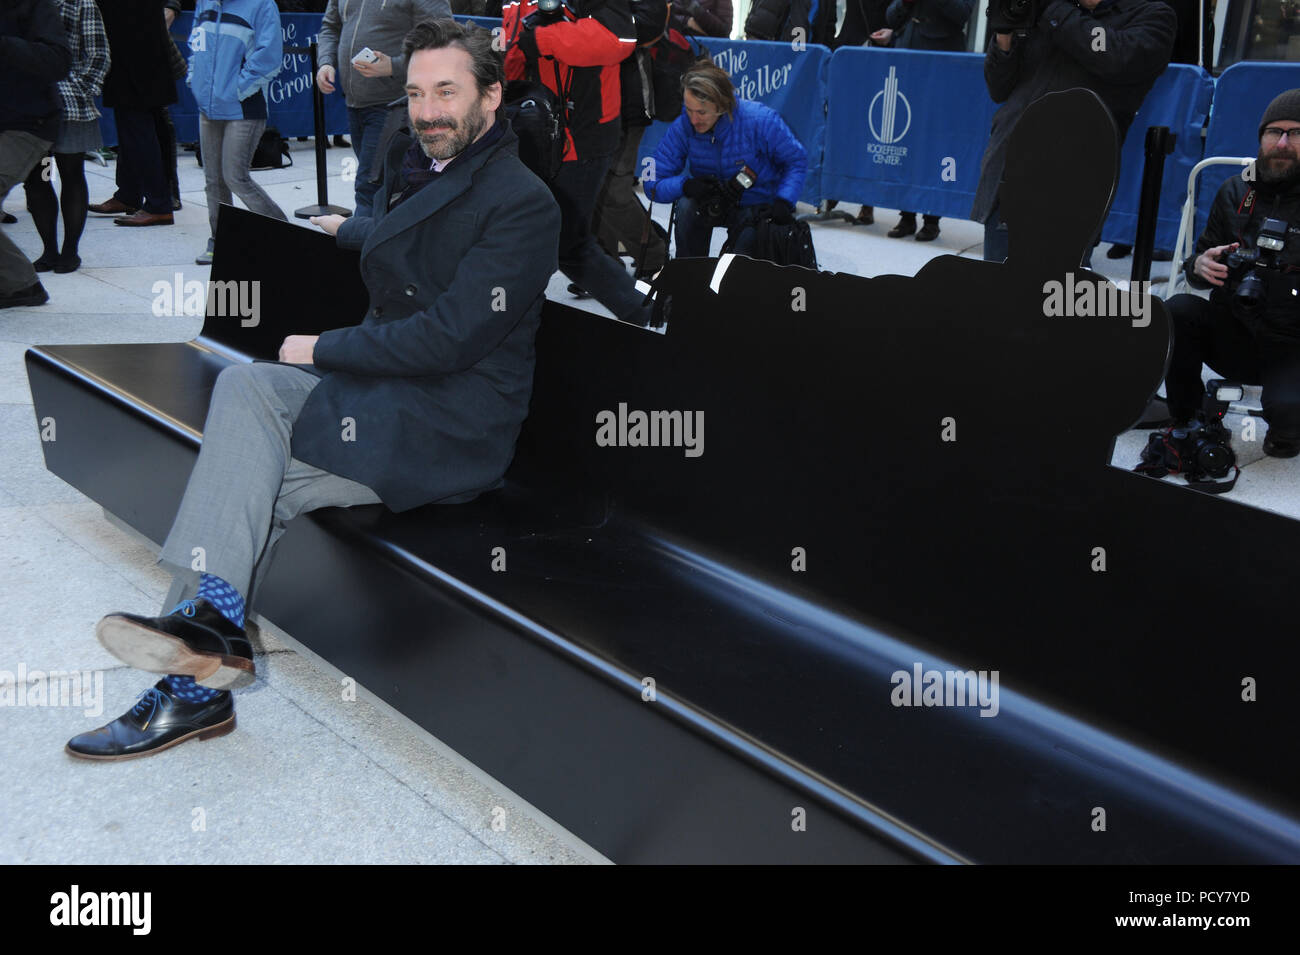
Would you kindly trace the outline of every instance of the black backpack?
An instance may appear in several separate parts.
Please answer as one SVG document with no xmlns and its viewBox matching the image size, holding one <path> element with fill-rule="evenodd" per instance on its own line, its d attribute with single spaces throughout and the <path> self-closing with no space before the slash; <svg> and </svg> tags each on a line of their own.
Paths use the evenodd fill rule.
<svg viewBox="0 0 1300 955">
<path fill-rule="evenodd" d="M 788 16 L 791 0 L 755 0 L 744 25 L 744 33 L 747 39 L 775 41 L 782 38 L 782 32 Z"/>
<path fill-rule="evenodd" d="M 504 96 L 507 118 L 519 141 L 518 148 L 520 160 L 541 179 L 550 182 L 561 170 L 566 142 L 565 121 L 559 98 L 541 83 L 528 80 L 516 80 L 507 84 Z"/>
<path fill-rule="evenodd" d="M 796 220 L 787 225 L 775 224 L 763 209 L 754 219 L 735 233 L 729 236 L 721 251 L 725 253 L 733 253 L 772 262 L 779 265 L 800 266 L 816 270 L 818 266 L 810 228 L 806 221 Z"/>
<path fill-rule="evenodd" d="M 269 127 L 264 130 L 249 166 L 253 170 L 278 169 L 293 165 L 288 140 L 280 134 L 279 128 Z M 287 156 L 288 162 L 284 162 Z"/>
<path fill-rule="evenodd" d="M 708 55 L 708 50 L 674 30 L 669 28 L 653 47 L 652 76 L 654 91 L 653 115 L 655 119 L 671 123 L 680 115 L 683 105 L 683 95 L 681 85 L 681 77 L 700 55 Z"/>
</svg>

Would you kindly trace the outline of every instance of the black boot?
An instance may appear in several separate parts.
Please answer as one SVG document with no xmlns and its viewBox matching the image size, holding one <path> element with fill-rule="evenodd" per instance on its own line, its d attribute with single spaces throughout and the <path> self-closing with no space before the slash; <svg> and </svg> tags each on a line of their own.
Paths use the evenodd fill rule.
<svg viewBox="0 0 1300 955">
<path fill-rule="evenodd" d="M 939 217 L 926 215 L 924 219 L 922 227 L 916 234 L 915 239 L 921 242 L 932 241 L 938 237 L 940 233 L 939 222 Z"/>
<path fill-rule="evenodd" d="M 151 755 L 197 736 L 201 740 L 222 736 L 234 730 L 236 724 L 232 694 L 225 692 L 205 703 L 189 703 L 174 697 L 168 690 L 164 679 L 143 692 L 134 706 L 119 718 L 95 730 L 76 736 L 67 743 L 65 751 L 74 757 L 97 760 L 119 760 Z"/>
<path fill-rule="evenodd" d="M 887 236 L 891 238 L 902 238 L 913 234 L 917 231 L 916 218 L 915 213 L 905 213 L 901 214 L 898 224 L 888 232 Z"/>
</svg>

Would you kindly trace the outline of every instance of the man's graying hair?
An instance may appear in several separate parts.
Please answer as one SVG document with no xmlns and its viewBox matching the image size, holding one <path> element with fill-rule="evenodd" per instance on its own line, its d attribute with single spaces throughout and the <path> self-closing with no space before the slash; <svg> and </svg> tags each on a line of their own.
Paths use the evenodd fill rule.
<svg viewBox="0 0 1300 955">
<path fill-rule="evenodd" d="M 490 31 L 471 24 L 465 27 L 448 17 L 432 20 L 425 20 L 415 25 L 405 37 L 403 51 L 408 64 L 413 53 L 422 50 L 434 50 L 454 46 L 466 51 L 471 56 L 471 67 L 480 97 L 492 86 L 498 83 L 505 87 L 504 56 L 493 47 L 493 37 Z"/>
</svg>

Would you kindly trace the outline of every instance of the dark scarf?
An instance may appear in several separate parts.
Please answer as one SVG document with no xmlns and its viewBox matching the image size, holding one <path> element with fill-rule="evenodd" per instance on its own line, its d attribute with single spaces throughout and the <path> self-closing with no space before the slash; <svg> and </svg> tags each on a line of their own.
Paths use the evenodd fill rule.
<svg viewBox="0 0 1300 955">
<path fill-rule="evenodd" d="M 424 153 L 417 135 L 404 155 L 399 180 L 399 189 L 390 202 L 390 209 L 406 201 L 443 174 L 432 168 L 433 161 Z M 455 163 L 492 148 L 504 136 L 505 124 L 495 120 L 482 136 L 450 160 L 444 167 L 443 172 Z"/>
</svg>

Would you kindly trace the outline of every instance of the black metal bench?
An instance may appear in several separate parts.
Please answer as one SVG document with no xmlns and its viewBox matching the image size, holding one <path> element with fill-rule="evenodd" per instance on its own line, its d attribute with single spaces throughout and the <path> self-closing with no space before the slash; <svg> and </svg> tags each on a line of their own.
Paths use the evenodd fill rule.
<svg viewBox="0 0 1300 955">
<path fill-rule="evenodd" d="M 728 296 L 710 300 L 714 260 L 678 260 L 662 277 L 670 324 L 663 336 L 548 302 L 539 339 L 533 407 L 505 488 L 470 502 L 393 515 L 380 506 L 315 511 L 290 525 L 255 610 L 616 861 L 1180 862 L 1294 860 L 1300 843 L 1294 770 L 1258 764 L 1261 753 L 1282 752 L 1281 700 L 1260 701 L 1254 739 L 1218 705 L 1179 707 L 1179 683 L 1195 672 L 1171 662 L 1147 701 L 1130 694 L 1160 668 L 1166 642 L 1137 647 L 1131 636 L 1162 616 L 1130 604 L 1165 580 L 1138 585 L 1116 573 L 1067 578 L 1055 553 L 1028 553 L 1046 518 L 1071 520 L 1114 493 L 1102 464 L 1078 477 L 1086 492 L 1074 499 L 1057 469 L 1034 477 L 1062 498 L 1018 501 L 1029 479 L 985 485 L 967 472 L 1007 446 L 979 430 L 980 400 L 956 414 L 971 430 L 966 459 L 904 433 L 894 436 L 916 460 L 884 463 L 869 441 L 873 401 L 853 401 L 871 375 L 887 390 L 910 374 L 879 324 L 842 306 L 867 280 L 735 262 Z M 212 315 L 191 344 L 33 347 L 26 360 L 38 419 L 57 418 L 57 441 L 44 444 L 47 467 L 156 542 L 166 535 L 197 451 L 212 381 L 228 362 L 273 357 L 284 334 L 318 332 L 365 310 L 355 259 L 322 236 L 224 208 L 213 280 L 261 280 L 262 321 L 252 329 Z M 916 708 L 894 705 L 892 675 L 914 665 L 1002 672 L 999 713 L 987 719 L 971 706 Z M 1122 512 L 1200 520 L 1205 508 L 1276 545 L 1300 543 L 1293 522 L 1118 472 L 1135 495 Z M 644 409 L 706 411 L 704 454 L 692 457 L 681 447 L 603 447 L 596 442 L 596 412 Z M 801 282 L 816 302 L 813 313 L 784 317 L 764 307 Z M 1227 585 L 1269 564 L 1234 552 Z M 1038 645 L 1024 638 L 1024 617 L 1055 612 Z M 910 411 L 938 427 L 944 388 Z M 1059 603 L 1090 591 L 1092 601 L 1123 600 L 1111 613 Z M 1150 534 L 1105 540 L 1117 564 Z M 1180 635 L 1191 654 L 1222 646 L 1212 633 Z M 1295 658 L 1281 642 L 1255 676 Z M 918 280 L 873 280 L 885 297 Z M 1095 807 L 1107 810 L 1108 830 L 1094 831 Z M 1063 524 L 1062 541 L 1092 522 Z"/>
</svg>

